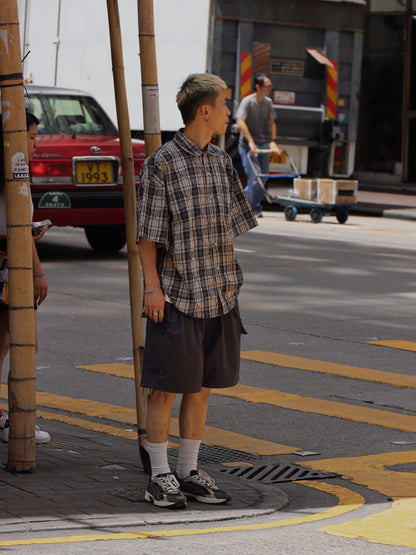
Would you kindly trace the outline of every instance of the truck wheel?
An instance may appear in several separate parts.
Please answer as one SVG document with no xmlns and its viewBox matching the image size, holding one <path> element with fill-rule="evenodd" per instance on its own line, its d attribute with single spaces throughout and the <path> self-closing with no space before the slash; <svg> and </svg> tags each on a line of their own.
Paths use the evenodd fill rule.
<svg viewBox="0 0 416 555">
<path fill-rule="evenodd" d="M 317 208 L 313 208 L 310 213 L 311 218 L 312 222 L 316 223 L 320 223 L 322 220 L 323 215 L 323 211 L 321 209 Z"/>
<path fill-rule="evenodd" d="M 96 251 L 101 252 L 116 252 L 123 248 L 126 243 L 126 233 L 124 225 L 98 225 L 94 226 L 85 226 L 85 232 L 89 245 Z"/>
<path fill-rule="evenodd" d="M 347 209 L 337 209 L 336 214 L 335 213 L 338 222 L 341 224 L 345 223 L 347 221 L 349 214 Z"/>
<path fill-rule="evenodd" d="M 294 221 L 296 217 L 297 213 L 297 210 L 295 206 L 289 205 L 285 208 L 284 212 L 286 220 L 290 221 Z"/>
</svg>

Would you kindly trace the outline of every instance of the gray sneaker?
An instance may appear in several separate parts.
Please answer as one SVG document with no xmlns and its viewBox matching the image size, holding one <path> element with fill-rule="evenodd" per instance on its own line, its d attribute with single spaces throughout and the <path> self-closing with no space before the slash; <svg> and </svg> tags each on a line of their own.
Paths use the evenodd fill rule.
<svg viewBox="0 0 416 555">
<path fill-rule="evenodd" d="M 166 473 L 157 475 L 153 480 L 149 480 L 149 484 L 145 493 L 145 499 L 157 506 L 168 508 L 185 508 L 187 503 L 184 495 L 179 491 L 179 484 L 173 473 Z"/>
<path fill-rule="evenodd" d="M 184 495 L 195 499 L 198 501 L 205 503 L 212 503 L 217 504 L 224 503 L 231 500 L 231 496 L 223 490 L 219 489 L 215 483 L 214 479 L 210 477 L 207 473 L 201 470 L 193 470 L 189 476 L 183 480 L 179 479 L 180 488 Z"/>
</svg>

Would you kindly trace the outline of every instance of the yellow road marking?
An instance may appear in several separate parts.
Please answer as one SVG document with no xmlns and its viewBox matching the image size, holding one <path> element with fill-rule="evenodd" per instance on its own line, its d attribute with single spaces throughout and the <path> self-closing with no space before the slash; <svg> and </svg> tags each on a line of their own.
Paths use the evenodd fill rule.
<svg viewBox="0 0 416 555">
<path fill-rule="evenodd" d="M 371 542 L 416 548 L 416 474 L 391 470 L 386 467 L 403 464 L 416 463 L 416 450 L 397 453 L 386 453 L 360 457 L 322 460 L 305 463 L 300 463 L 305 467 L 326 472 L 335 472 L 340 474 L 348 480 L 367 487 L 394 499 L 392 508 L 359 520 L 354 520 L 346 523 L 328 526 L 319 529 L 333 535 L 352 538 L 362 538 Z"/>
<path fill-rule="evenodd" d="M 377 345 L 396 349 L 409 351 L 416 352 L 416 342 L 399 340 L 389 340 L 385 341 L 371 341 L 366 343 L 373 345 Z"/>
<path fill-rule="evenodd" d="M 36 412 L 37 417 L 47 420 L 60 422 L 69 425 L 92 431 L 103 433 L 114 436 L 137 441 L 138 436 L 136 431 L 129 431 L 124 429 L 79 418 L 55 413 L 46 412 L 38 409 Z"/>
<path fill-rule="evenodd" d="M 343 524 L 324 527 L 320 530 L 332 535 L 351 538 L 357 538 L 364 539 L 370 542 L 382 544 L 402 546 L 412 548 L 416 548 L 416 498 L 411 499 L 402 499 L 394 501 L 391 508 L 380 513 L 366 517 Z"/>
<path fill-rule="evenodd" d="M 136 410 L 100 402 L 74 398 L 41 392 L 36 392 L 36 402 L 37 406 L 45 407 L 88 416 L 109 420 L 131 426 L 135 426 L 137 422 Z M 251 454 L 255 456 L 263 456 L 285 454 L 299 450 L 299 448 L 267 441 L 206 425 L 202 440 L 205 445 L 212 445 Z M 172 418 L 170 432 L 174 437 L 179 437 L 179 420 Z M 7 399 L 7 386 L 2 384 L 0 398 Z M 85 424 L 81 428 L 92 429 Z M 125 437 L 120 428 L 120 437 Z M 115 433 L 116 428 L 111 427 Z"/>
<path fill-rule="evenodd" d="M 31 539 L 12 540 L 0 541 L 0 546 L 37 545 L 99 541 L 155 538 L 162 537 L 173 537 L 242 531 L 271 529 L 319 521 L 336 517 L 357 509 L 365 503 L 364 498 L 359 494 L 340 486 L 319 482 L 300 481 L 296 483 L 334 495 L 338 498 L 338 505 L 314 514 L 285 520 L 256 524 L 226 526 L 198 529 L 184 529 L 127 533 L 121 533 L 71 536 L 63 537 Z"/>
<path fill-rule="evenodd" d="M 114 436 L 137 441 L 138 437 L 136 431 L 131 431 L 116 427 L 86 420 L 81 418 L 73 417 L 57 413 L 53 413 L 37 410 L 36 413 L 37 417 L 47 420 L 64 423 L 71 426 L 75 426 L 79 428 Z M 177 448 L 179 444 L 170 442 L 168 444 L 168 448 Z M 5 408 L 5 406 L 0 403 L 0 408 Z"/>
<path fill-rule="evenodd" d="M 213 390 L 214 394 L 230 397 L 254 403 L 262 403 L 307 413 L 318 414 L 358 422 L 409 432 L 416 432 L 416 417 L 397 413 L 342 403 L 281 392 L 277 390 L 271 390 L 242 385 L 238 385 L 231 388 L 225 389 L 217 389 Z"/>
<path fill-rule="evenodd" d="M 382 383 L 399 387 L 403 387 L 416 388 L 416 377 L 414 376 L 389 372 L 334 363 L 268 352 L 257 350 L 251 351 L 244 351 L 240 354 L 242 359 L 274 365 L 287 368 L 292 368 L 351 378 L 365 381 Z M 416 342 L 415 346 L 414 350 L 416 350 Z"/>
<path fill-rule="evenodd" d="M 134 379 L 134 366 L 124 363 L 110 363 L 106 364 L 86 365 L 77 366 L 76 368 L 105 374 L 112 375 L 125 378 Z"/>
<path fill-rule="evenodd" d="M 330 472 L 340 474 L 346 479 L 379 492 L 387 497 L 398 498 L 409 498 L 416 497 L 416 473 L 394 471 L 387 468 L 396 465 L 416 463 L 416 450 L 409 451 L 386 453 L 356 457 L 350 457 L 334 459 L 327 459 L 305 462 L 303 460 L 300 464 L 305 467 L 326 472 Z"/>
<path fill-rule="evenodd" d="M 214 394 L 235 398 L 250 402 L 270 404 L 284 408 L 333 417 L 416 433 L 416 417 L 387 411 L 320 399 L 316 399 L 278 391 L 246 386 L 240 384 L 232 388 L 212 390 Z M 412 376 L 349 366 L 260 351 L 247 351 L 242 353 L 242 358 L 270 364 L 338 375 L 353 378 L 384 383 L 400 387 L 409 387 L 416 388 L 416 377 Z M 126 364 L 104 364 L 78 367 L 88 370 L 112 374 L 128 378 L 133 378 L 133 366 Z M 293 452 L 293 448 L 289 448 L 288 452 Z"/>
</svg>

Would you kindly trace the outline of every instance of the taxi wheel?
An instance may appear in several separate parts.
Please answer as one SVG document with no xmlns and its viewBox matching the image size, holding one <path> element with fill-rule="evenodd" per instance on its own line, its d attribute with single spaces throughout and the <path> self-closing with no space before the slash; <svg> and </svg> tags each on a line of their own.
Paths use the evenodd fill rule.
<svg viewBox="0 0 416 555">
<path fill-rule="evenodd" d="M 85 226 L 85 232 L 89 245 L 96 251 L 103 252 L 116 252 L 123 248 L 126 243 L 126 233 L 124 225 L 109 225 L 107 226 L 101 225 L 95 226 Z"/>
</svg>

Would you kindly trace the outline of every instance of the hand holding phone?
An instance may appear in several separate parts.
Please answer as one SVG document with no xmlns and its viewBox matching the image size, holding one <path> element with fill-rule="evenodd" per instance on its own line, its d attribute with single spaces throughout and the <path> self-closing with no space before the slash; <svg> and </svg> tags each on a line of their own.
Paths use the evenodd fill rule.
<svg viewBox="0 0 416 555">
<path fill-rule="evenodd" d="M 39 222 L 32 222 L 32 235 L 36 237 L 37 236 L 42 232 L 46 232 L 52 225 L 51 219 L 47 219 Z"/>
</svg>

